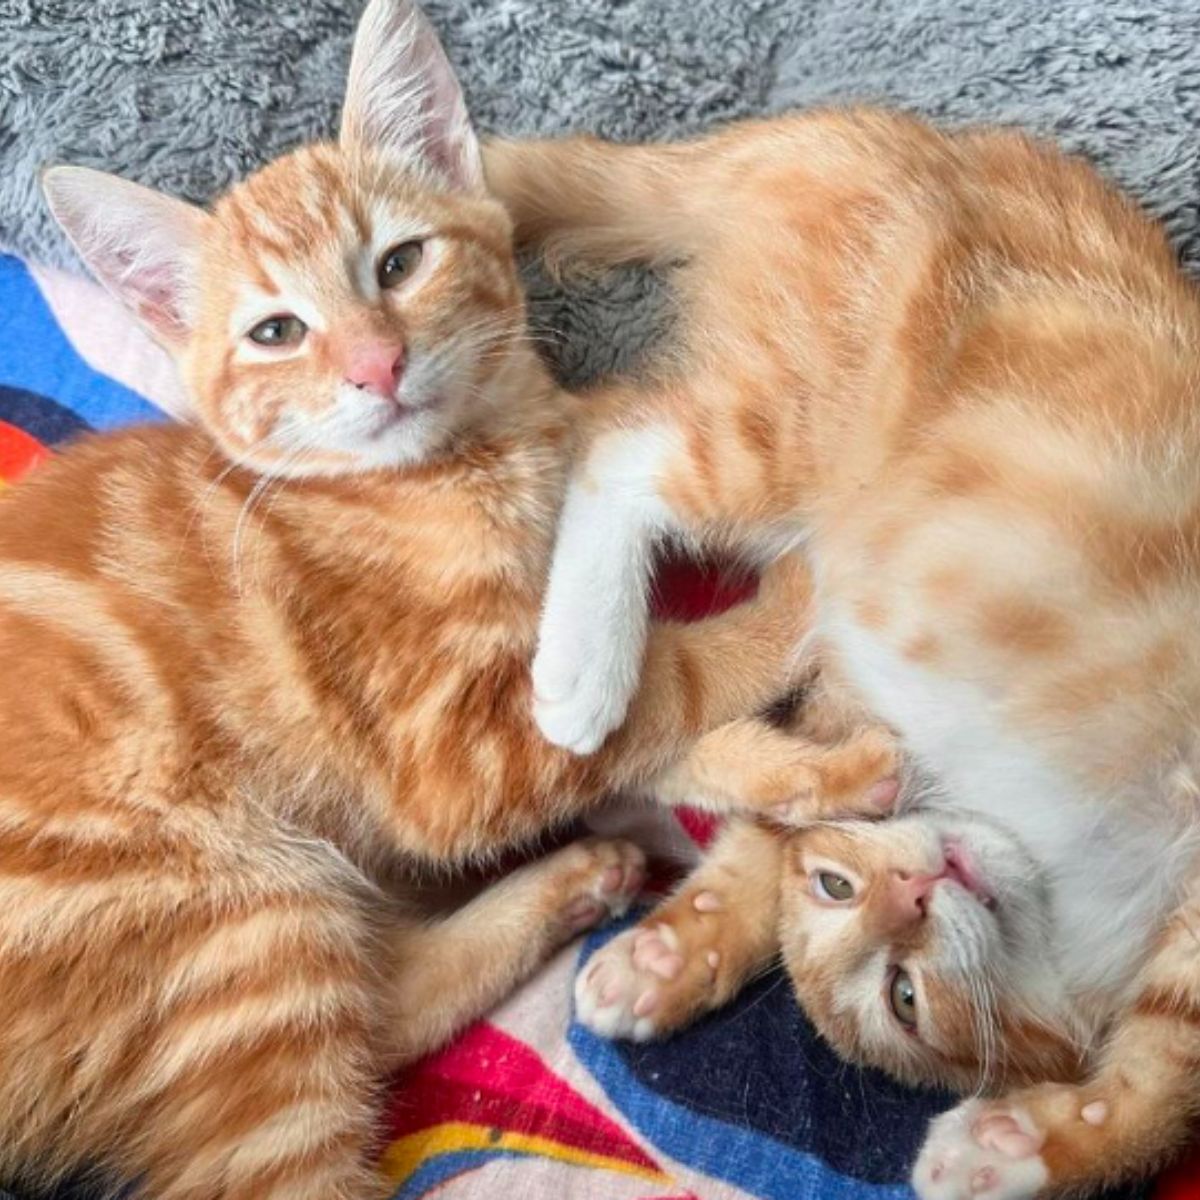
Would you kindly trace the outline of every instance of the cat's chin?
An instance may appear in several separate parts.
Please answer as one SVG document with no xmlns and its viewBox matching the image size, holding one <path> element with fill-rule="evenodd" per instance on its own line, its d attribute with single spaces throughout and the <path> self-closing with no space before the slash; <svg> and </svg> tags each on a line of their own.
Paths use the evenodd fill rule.
<svg viewBox="0 0 1200 1200">
<path fill-rule="evenodd" d="M 301 456 L 286 456 L 280 461 L 255 461 L 254 456 L 242 456 L 242 463 L 259 474 L 292 479 L 347 478 L 380 471 L 397 471 L 418 467 L 442 454 L 455 436 L 456 429 L 452 407 L 440 397 L 432 397 L 418 405 L 391 405 L 354 430 L 338 430 L 325 446 L 317 445 Z"/>
<path fill-rule="evenodd" d="M 425 414 L 435 412 L 444 405 L 444 398 L 436 393 L 415 402 L 400 401 L 382 409 L 373 420 L 364 437 L 364 441 L 369 445 L 399 434 Z"/>
</svg>

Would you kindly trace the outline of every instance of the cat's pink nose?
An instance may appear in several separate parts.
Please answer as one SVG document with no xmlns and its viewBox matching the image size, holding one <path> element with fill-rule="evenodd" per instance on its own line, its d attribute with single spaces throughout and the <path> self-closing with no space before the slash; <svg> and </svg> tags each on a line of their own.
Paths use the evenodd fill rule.
<svg viewBox="0 0 1200 1200">
<path fill-rule="evenodd" d="M 405 359 L 404 346 L 376 344 L 359 348 L 350 355 L 345 370 L 345 379 L 358 389 L 370 391 L 386 398 L 392 398 L 397 384 L 403 372 Z"/>
<path fill-rule="evenodd" d="M 936 884 L 946 877 L 944 873 L 934 874 L 913 874 L 897 871 L 891 875 L 889 891 L 890 908 L 894 919 L 904 923 L 909 923 L 921 920 L 925 915 L 929 896 Z"/>
</svg>

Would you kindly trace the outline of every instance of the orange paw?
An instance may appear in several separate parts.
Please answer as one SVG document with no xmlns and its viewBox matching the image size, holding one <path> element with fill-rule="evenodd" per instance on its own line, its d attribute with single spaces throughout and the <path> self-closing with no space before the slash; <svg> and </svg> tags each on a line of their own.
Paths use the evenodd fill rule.
<svg viewBox="0 0 1200 1200">
<path fill-rule="evenodd" d="M 724 905 L 712 891 L 702 891 L 677 898 L 634 928 L 619 935 L 594 954 L 575 981 L 576 1014 L 581 1023 L 605 1037 L 644 1041 L 669 1034 L 726 997 L 721 985 L 722 970 L 732 967 L 733 952 L 721 945 L 731 931 L 720 917 Z"/>
</svg>

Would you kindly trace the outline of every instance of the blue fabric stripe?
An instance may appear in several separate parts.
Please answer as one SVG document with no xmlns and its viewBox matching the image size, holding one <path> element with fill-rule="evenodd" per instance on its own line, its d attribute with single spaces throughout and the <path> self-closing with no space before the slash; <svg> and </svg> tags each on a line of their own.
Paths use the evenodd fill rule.
<svg viewBox="0 0 1200 1200">
<path fill-rule="evenodd" d="M 908 1186 L 871 1184 L 842 1175 L 816 1157 L 794 1149 L 753 1130 L 715 1120 L 685 1108 L 646 1088 L 633 1074 L 613 1044 L 573 1021 L 567 1036 L 571 1047 L 621 1113 L 654 1147 L 699 1172 L 724 1181 L 764 1200 L 912 1200 L 913 1194 Z M 587 939 L 580 964 L 612 935 L 611 929 Z"/>
<path fill-rule="evenodd" d="M 159 421 L 167 419 L 160 410 L 133 391 L 91 367 L 81 358 L 59 325 L 24 263 L 12 256 L 0 255 L 0 383 L 45 396 L 70 409 L 92 428 L 103 429 L 145 421 Z"/>
<path fill-rule="evenodd" d="M 0 383 L 0 420 L 25 432 L 46 446 L 53 446 L 89 431 L 90 426 L 70 409 L 45 396 L 23 389 Z"/>
</svg>

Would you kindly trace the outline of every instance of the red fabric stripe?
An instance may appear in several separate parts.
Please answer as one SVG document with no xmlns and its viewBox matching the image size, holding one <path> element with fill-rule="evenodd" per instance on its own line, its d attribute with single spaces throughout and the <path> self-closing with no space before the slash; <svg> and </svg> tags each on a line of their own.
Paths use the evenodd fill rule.
<svg viewBox="0 0 1200 1200">
<path fill-rule="evenodd" d="M 0 420 L 0 479 L 10 483 L 15 483 L 31 470 L 50 457 L 50 451 L 26 432 Z"/>
<path fill-rule="evenodd" d="M 1184 1161 L 1162 1175 L 1156 1184 L 1153 1193 L 1153 1200 L 1200 1200 L 1200 1152 L 1195 1152 Z"/>
<path fill-rule="evenodd" d="M 745 572 L 735 572 L 729 566 L 713 561 L 700 562 L 677 555 L 671 555 L 661 560 L 656 571 L 654 595 L 654 614 L 658 619 L 690 622 L 718 614 L 752 597 L 757 589 L 756 577 Z"/>
<path fill-rule="evenodd" d="M 623 1130 L 550 1069 L 530 1047 L 485 1022 L 473 1026 L 445 1050 L 415 1065 L 398 1079 L 392 1091 L 388 1125 L 392 1140 L 448 1122 L 461 1122 L 545 1138 L 570 1148 L 601 1155 L 652 1170 L 660 1169 Z"/>
<path fill-rule="evenodd" d="M 661 562 L 656 572 L 654 614 L 658 619 L 691 622 L 721 613 L 751 598 L 757 589 L 757 580 L 751 575 L 734 573 L 717 562 L 699 562 L 679 556 L 671 556 Z M 676 818 L 688 836 L 702 848 L 708 847 L 721 823 L 717 817 L 692 809 L 676 809 Z"/>
</svg>

